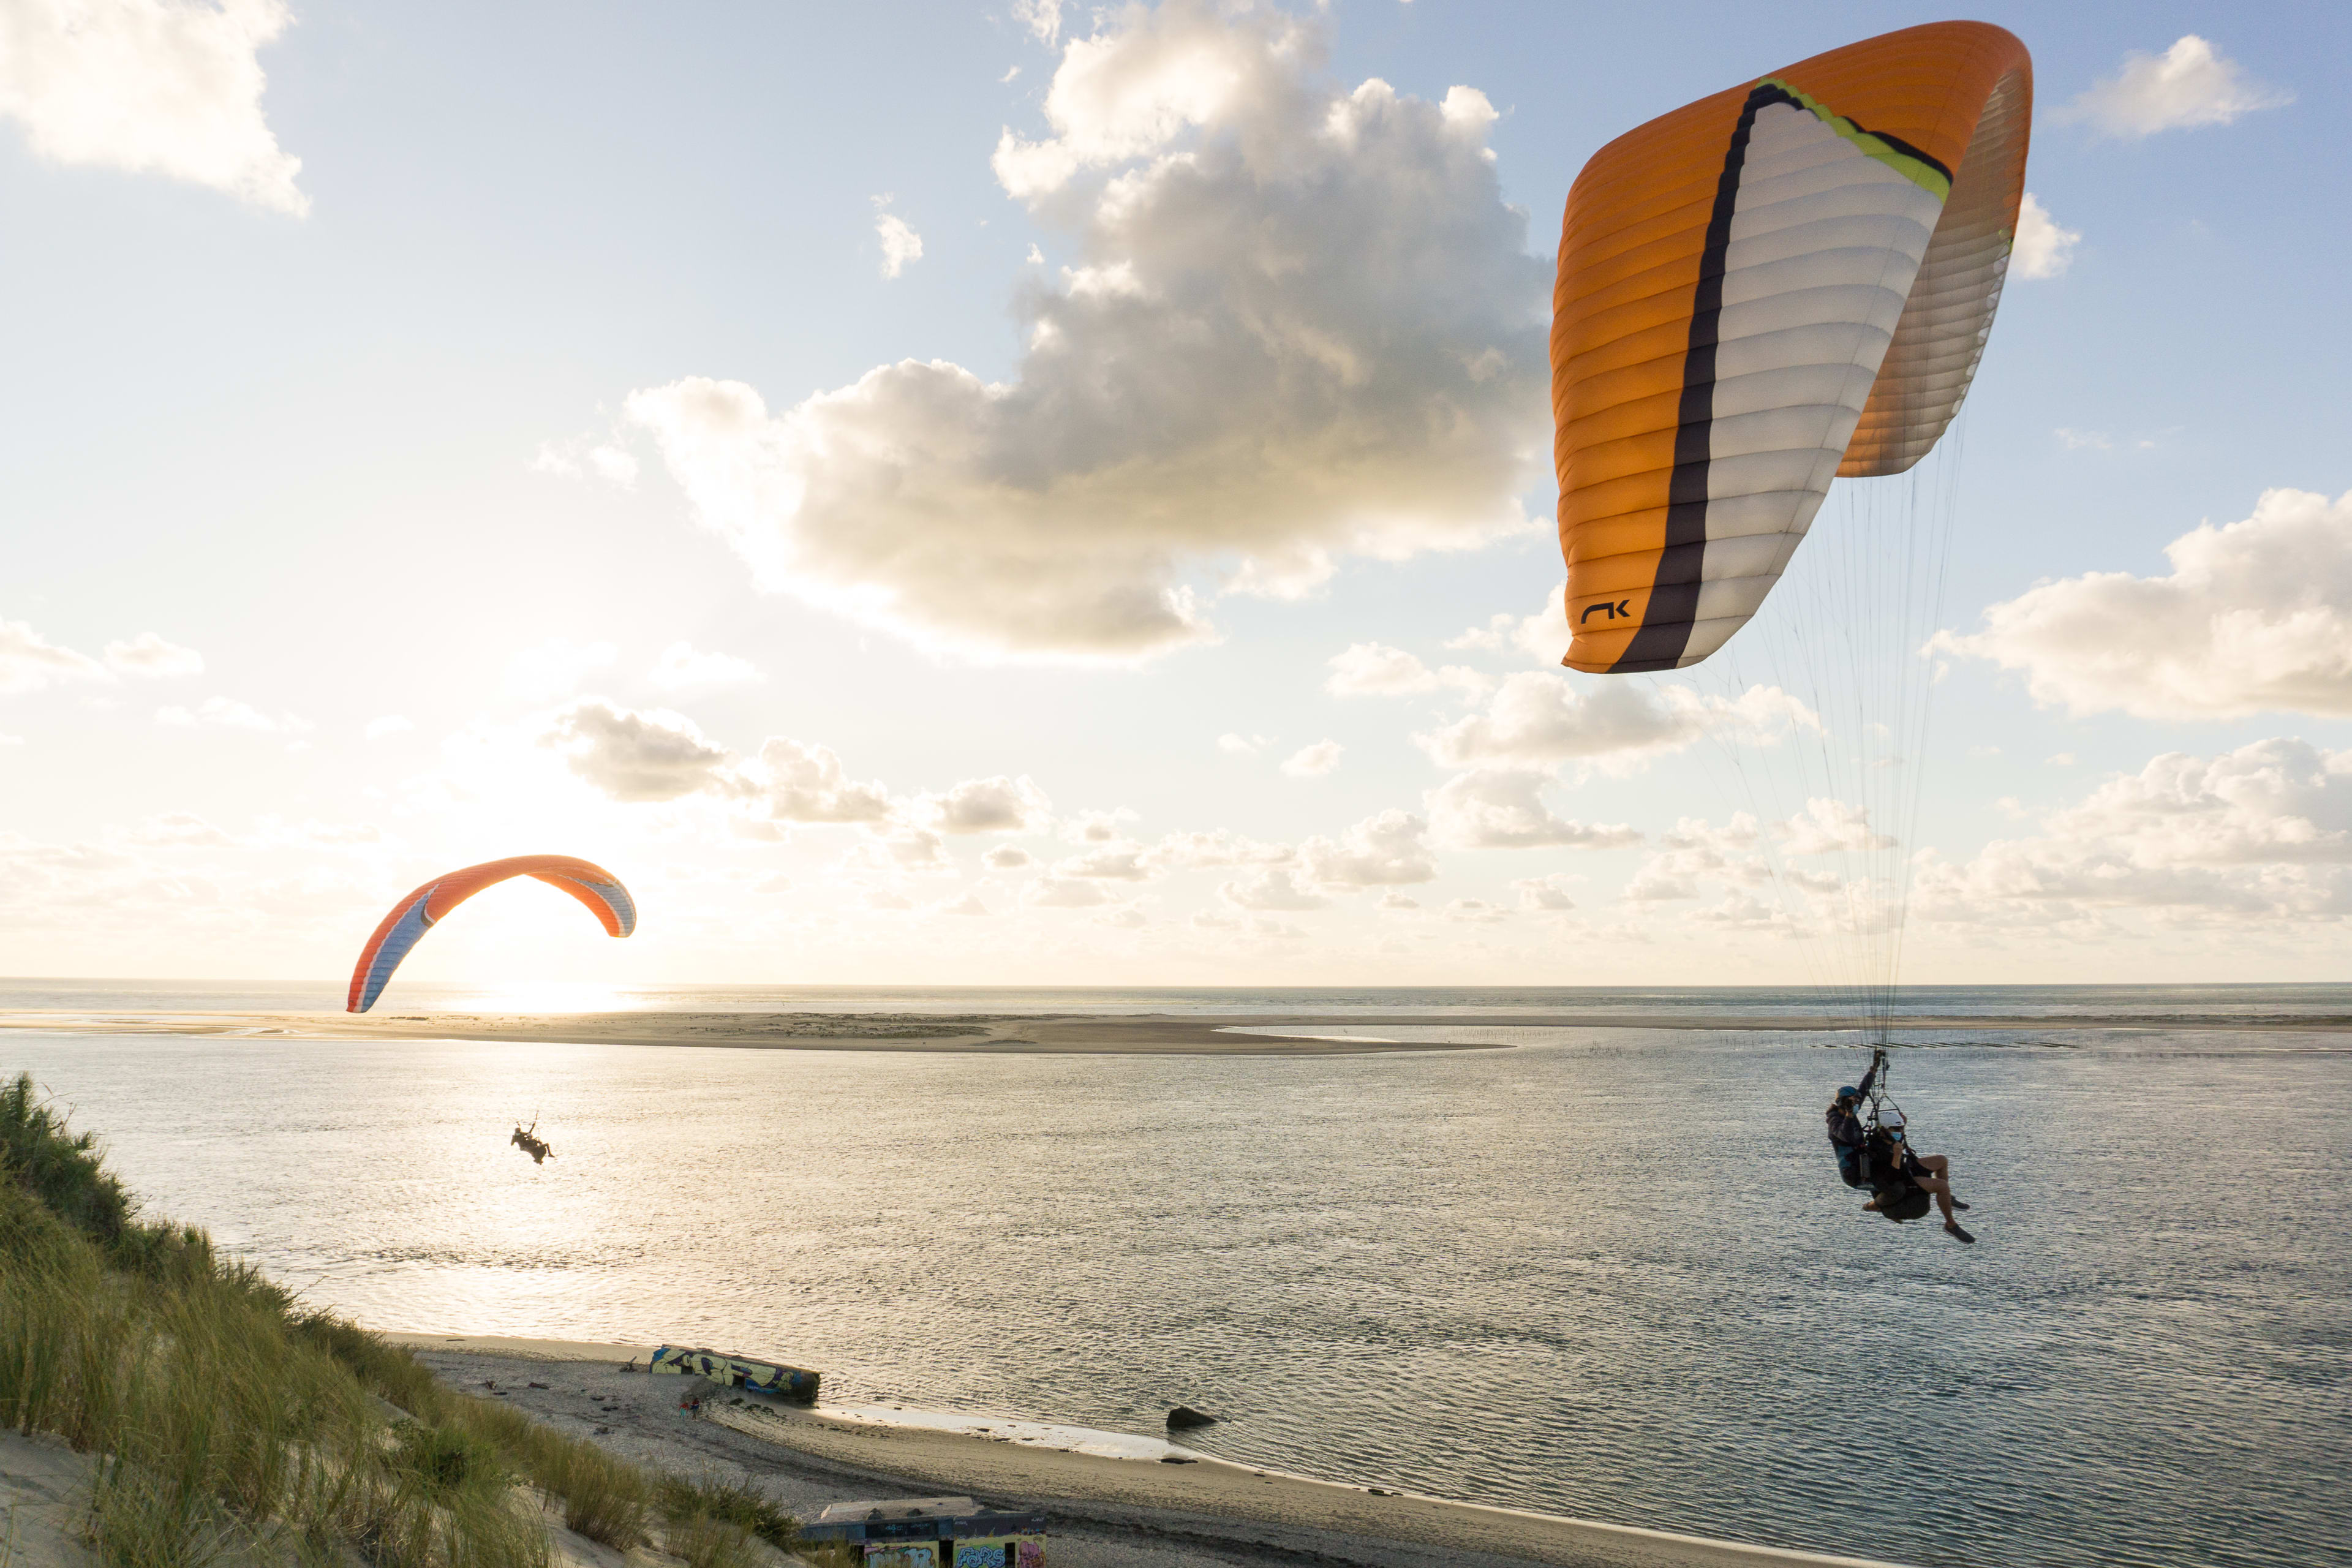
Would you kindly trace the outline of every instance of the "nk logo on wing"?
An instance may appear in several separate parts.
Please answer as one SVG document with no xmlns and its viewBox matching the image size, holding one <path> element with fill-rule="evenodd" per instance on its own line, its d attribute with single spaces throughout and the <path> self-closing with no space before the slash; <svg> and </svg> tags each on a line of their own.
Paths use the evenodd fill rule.
<svg viewBox="0 0 2352 1568">
<path fill-rule="evenodd" d="M 1622 616 L 1631 619 L 1630 599 L 1614 602 L 1600 602 L 1588 606 L 1579 617 L 1579 624 L 1582 625 L 1596 611 L 1606 611 L 1609 619 L 1612 621 Z"/>
</svg>

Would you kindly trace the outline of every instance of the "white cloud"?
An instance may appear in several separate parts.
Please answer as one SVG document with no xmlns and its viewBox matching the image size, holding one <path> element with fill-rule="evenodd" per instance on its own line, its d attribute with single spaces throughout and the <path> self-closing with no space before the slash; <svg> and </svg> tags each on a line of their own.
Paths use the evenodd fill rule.
<svg viewBox="0 0 2352 1568">
<path fill-rule="evenodd" d="M 205 664 L 197 651 L 173 644 L 149 630 L 127 641 L 108 642 L 104 649 L 105 663 L 119 673 L 149 678 L 180 678 L 202 673 Z"/>
<path fill-rule="evenodd" d="M 1564 587 L 1555 588 L 1534 614 L 1523 616 L 1505 612 L 1493 615 L 1486 626 L 1470 627 L 1444 645 L 1452 649 L 1473 649 L 1520 657 L 1544 668 L 1558 669 L 1573 637 L 1566 619 Z"/>
<path fill-rule="evenodd" d="M 1039 877 L 1024 885 L 1023 902 L 1031 907 L 1054 908 L 1088 908 L 1112 903 L 1113 896 L 1095 881 Z"/>
<path fill-rule="evenodd" d="M 1307 879 L 1325 888 L 1362 888 L 1416 884 L 1434 879 L 1437 866 L 1426 842 L 1428 825 L 1423 818 L 1393 807 L 1358 822 L 1335 840 L 1319 837 L 1302 841 L 1297 850 Z"/>
<path fill-rule="evenodd" d="M 957 835 L 1033 832 L 1042 827 L 1051 813 L 1050 799 L 1027 777 L 998 776 L 961 782 L 944 795 L 925 797 L 924 805 L 943 832 Z"/>
<path fill-rule="evenodd" d="M 1059 826 L 1060 837 L 1074 843 L 1105 844 L 1121 838 L 1121 824 L 1138 819 L 1138 814 L 1129 808 L 1121 807 L 1108 811 L 1093 810 L 1083 812 L 1063 822 Z"/>
<path fill-rule="evenodd" d="M 647 677 L 654 686 L 671 690 L 704 689 L 765 681 L 766 676 L 745 658 L 719 652 L 697 650 L 689 642 L 678 641 L 665 647 Z"/>
<path fill-rule="evenodd" d="M 591 674 L 613 666 L 618 650 L 607 640 L 581 645 L 558 637 L 511 656 L 505 666 L 503 683 L 507 694 L 534 700 L 547 700 L 568 694 Z"/>
<path fill-rule="evenodd" d="M 2131 51 L 2119 72 L 2085 91 L 2059 112 L 2061 121 L 2087 121 L 2116 138 L 2140 138 L 2168 129 L 2228 124 L 2247 112 L 2293 103 L 2294 94 L 2257 82 L 2239 65 L 2217 54 L 2209 40 L 2186 34 L 2159 57 Z"/>
<path fill-rule="evenodd" d="M 922 238 L 903 218 L 887 211 L 878 211 L 877 217 L 877 235 L 882 252 L 881 273 L 885 278 L 895 279 L 901 276 L 906 267 L 923 257 L 924 249 Z M 875 198 L 877 207 L 886 205 L 892 198 L 886 195 Z"/>
<path fill-rule="evenodd" d="M 945 361 L 905 360 L 773 415 L 753 387 L 695 377 L 632 394 L 626 417 L 648 432 L 700 519 L 740 551 L 759 583 L 939 647 L 985 657 L 1132 659 L 1212 637 L 1203 595 L 1220 591 L 1295 595 L 1323 581 L 1346 554 L 1397 560 L 1424 550 L 1470 547 L 1528 525 L 1517 497 L 1543 462 L 1547 264 L 1527 254 L 1525 218 L 1504 201 L 1475 104 L 1404 99 L 1377 80 L 1345 94 L 1320 84 L 1318 23 L 1175 0 L 1109 13 L 1106 32 L 1068 44 L 1045 106 L 1054 134 L 1032 142 L 1008 132 L 995 166 L 1037 221 L 1068 230 L 1076 264 L 1018 296 L 1026 349 L 1012 380 L 992 384 Z"/>
<path fill-rule="evenodd" d="M 2068 450 L 2112 450 L 2114 444 L 2112 438 L 2105 432 L 2083 430 L 2062 426 L 2055 428 L 2054 433 Z"/>
<path fill-rule="evenodd" d="M 1143 846 L 1129 844 L 1109 846 L 1056 862 L 1052 872 L 1057 877 L 1108 880 L 1140 881 L 1150 879 L 1157 868 L 1148 860 L 1148 851 Z"/>
<path fill-rule="evenodd" d="M 1494 923 L 1508 918 L 1508 911 L 1486 900 L 1474 898 L 1458 898 L 1448 902 L 1441 912 L 1441 918 L 1451 921 L 1478 923 Z"/>
<path fill-rule="evenodd" d="M 2012 931 L 2080 923 L 2137 910 L 2174 921 L 2221 921 L 2251 927 L 2352 917 L 2352 751 L 2328 752 L 2294 738 L 2258 741 L 2211 759 L 2174 752 L 2155 758 L 2139 773 L 2108 780 L 2075 805 L 2050 816 L 2042 837 L 1993 842 L 1966 862 L 1954 864 L 1931 852 L 1922 856 L 1915 881 L 1914 908 L 1919 920 Z"/>
<path fill-rule="evenodd" d="M 1296 851 L 1285 845 L 1259 841 L 1222 830 L 1211 832 L 1188 832 L 1165 835 L 1150 851 L 1149 861 L 1156 868 L 1165 869 L 1192 869 L 1241 866 L 1265 866 L 1286 863 L 1296 858 Z"/>
<path fill-rule="evenodd" d="M 307 731 L 313 727 L 306 721 L 289 712 L 272 716 L 248 704 L 221 696 L 213 696 L 194 708 L 172 706 L 157 710 L 154 721 L 166 726 L 186 728 L 207 726 L 241 730 L 259 733 L 291 734 Z"/>
<path fill-rule="evenodd" d="M 2042 584 L 1984 611 L 1984 630 L 1969 637 L 1940 632 L 1929 646 L 2023 671 L 2035 700 L 2082 713 L 2118 710 L 2147 719 L 2182 720 L 2239 717 L 2267 710 L 2352 717 L 2352 492 L 2335 500 L 2304 490 L 2264 491 L 2248 519 L 2219 528 L 2205 523 L 2167 546 L 2170 574 L 2142 579 L 2126 573 L 2096 573 Z"/>
<path fill-rule="evenodd" d="M 1774 828 L 1781 854 L 1790 857 L 1892 848 L 1896 840 L 1871 828 L 1868 810 L 1839 800 L 1815 797 L 1808 801 L 1805 809 Z"/>
<path fill-rule="evenodd" d="M 1521 910 L 1530 912 L 1554 913 L 1572 910 L 1577 907 L 1567 888 L 1568 879 L 1556 874 L 1548 877 L 1517 879 L 1512 884 Z"/>
<path fill-rule="evenodd" d="M 687 716 L 665 710 L 641 712 L 620 709 L 599 698 L 581 699 L 552 716 L 541 742 L 562 752 L 572 773 L 609 797 L 624 803 L 664 802 L 697 793 L 738 794 L 745 787 L 734 772 L 735 754 L 708 740 Z"/>
<path fill-rule="evenodd" d="M 393 714 L 381 716 L 369 721 L 362 730 L 363 738 L 370 741 L 383 739 L 394 734 L 409 731 L 415 728 L 413 721 L 402 715 Z"/>
<path fill-rule="evenodd" d="M 1271 741 L 1269 737 L 1255 735 L 1245 736 L 1232 731 L 1220 736 L 1217 744 L 1219 750 L 1228 754 L 1244 756 L 1253 755 Z"/>
<path fill-rule="evenodd" d="M 830 748 L 774 736 L 762 744 L 759 763 L 765 779 L 770 816 L 776 820 L 817 824 L 875 824 L 887 819 L 892 805 L 879 782 L 860 784 L 847 779 L 839 758 Z"/>
<path fill-rule="evenodd" d="M 2024 194 L 2018 218 L 2011 257 L 2011 275 L 2029 279 L 2050 279 L 2063 275 L 2071 264 L 2074 249 L 2083 237 L 2079 232 L 2062 228 L 2032 192 Z"/>
<path fill-rule="evenodd" d="M 624 489 L 634 488 L 641 468 L 635 456 L 614 441 L 583 437 L 562 441 L 541 443 L 531 462 L 533 470 L 572 479 L 597 479 Z"/>
<path fill-rule="evenodd" d="M 1420 901 L 1402 892 L 1392 889 L 1383 893 L 1376 902 L 1375 908 L 1383 911 L 1396 912 L 1417 910 L 1422 908 Z"/>
<path fill-rule="evenodd" d="M 1050 48 L 1057 43 L 1061 23 L 1062 0 L 1013 0 L 1011 14 L 1014 21 L 1025 28 L 1042 44 Z"/>
<path fill-rule="evenodd" d="M 1626 770 L 1649 757 L 1685 747 L 1713 731 L 1730 731 L 1769 741 L 1792 729 L 1820 730 L 1820 721 L 1804 704 L 1775 687 L 1753 686 L 1736 699 L 1706 695 L 1681 684 L 1649 687 L 1617 678 L 1591 678 L 1581 686 L 1565 676 L 1543 671 L 1523 671 L 1506 677 L 1486 710 L 1413 739 L 1440 765 L 1454 768 L 1496 767 L 1547 768 L 1567 761 L 1589 763 L 1613 773 Z"/>
<path fill-rule="evenodd" d="M 174 812 L 151 816 L 131 832 L 131 840 L 143 846 L 172 847 L 227 847 L 236 842 L 228 834 L 193 813 Z"/>
<path fill-rule="evenodd" d="M 992 869 L 1009 870 L 1026 867 L 1034 863 L 1034 858 L 1029 851 L 1012 845 L 1000 845 L 988 850 L 982 858 L 983 863 Z"/>
<path fill-rule="evenodd" d="M 1328 661 L 1331 673 L 1325 682 L 1325 691 L 1339 696 L 1401 695 L 1425 692 L 1449 686 L 1474 697 L 1484 695 L 1494 683 L 1482 673 L 1456 665 L 1433 671 L 1411 652 L 1371 642 L 1357 643 Z"/>
<path fill-rule="evenodd" d="M 1305 910 L 1324 908 L 1330 901 L 1321 894 L 1300 885 L 1296 872 L 1288 867 L 1275 866 L 1257 868 L 1221 886 L 1221 894 L 1229 904 L 1246 910 Z"/>
<path fill-rule="evenodd" d="M 1302 748 L 1281 764 L 1280 771 L 1286 775 L 1297 778 L 1325 777 L 1338 767 L 1344 747 L 1337 742 L 1325 740 Z"/>
<path fill-rule="evenodd" d="M 103 665 L 87 656 L 47 641 L 27 623 L 0 620 L 0 694 L 35 690 L 53 683 L 73 680 L 106 680 L 109 676 Z"/>
<path fill-rule="evenodd" d="M 279 0 L 10 0 L 0 7 L 0 112 L 20 123 L 35 153 L 56 163 L 163 174 L 217 189 L 247 202 L 299 216 L 310 205 L 294 182 L 301 163 L 280 149 L 261 111 L 265 77 L 256 54 L 286 28 L 290 13 Z"/>
<path fill-rule="evenodd" d="M 1625 825 L 1589 825 L 1555 816 L 1541 800 L 1544 775 L 1522 770 L 1475 769 L 1448 781 L 1428 795 L 1434 840 L 1446 847 L 1486 848 L 1558 847 L 1588 849 L 1612 849 L 1639 846 L 1643 835 Z"/>
<path fill-rule="evenodd" d="M 976 893 L 967 891 L 960 897 L 933 905 L 933 912 L 966 917 L 987 917 L 994 913 L 982 900 Z"/>
</svg>

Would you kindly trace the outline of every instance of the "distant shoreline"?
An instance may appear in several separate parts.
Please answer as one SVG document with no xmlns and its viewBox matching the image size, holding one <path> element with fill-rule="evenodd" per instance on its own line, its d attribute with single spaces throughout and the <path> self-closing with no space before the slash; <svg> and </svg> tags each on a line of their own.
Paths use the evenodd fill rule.
<svg viewBox="0 0 2352 1568">
<path fill-rule="evenodd" d="M 1228 1016 L 997 1014 L 675 1013 L 646 1011 L 571 1014 L 403 1014 L 148 1012 L 0 1012 L 0 1030 L 257 1037 L 415 1039 L 981 1055 L 1066 1054 L 1301 1057 L 1514 1048 L 1511 1042 L 1488 1039 L 1401 1041 L 1381 1037 L 1380 1030 L 1401 1027 L 1839 1033 L 1858 1029 L 1853 1018 L 1830 1014 L 1640 1013 L 1601 1015 L 1507 1013 L 1404 1016 L 1255 1014 Z M 1895 1031 L 2178 1031 L 2352 1035 L 2352 1014 L 2298 1016 L 2118 1014 L 2042 1016 L 1931 1016 L 1894 1019 Z"/>
<path fill-rule="evenodd" d="M 843 1497 L 928 1488 L 1038 1506 L 1087 1528 L 1213 1543 L 1221 1557 L 1272 1562 L 1342 1561 L 1380 1568 L 1423 1568 L 1432 1553 L 1584 1568 L 1753 1568 L 1763 1563 L 1814 1568 L 1887 1568 L 1864 1560 L 1716 1540 L 1288 1475 L 1139 1436 L 1139 1457 L 1111 1457 L 1040 1442 L 869 1419 L 840 1411 L 801 1409 L 752 1396 L 735 1405 L 707 1404 L 702 1422 L 688 1422 L 659 1390 L 665 1379 L 611 1377 L 627 1359 L 649 1360 L 652 1347 L 555 1340 L 384 1332 L 378 1337 L 415 1352 L 451 1383 L 477 1387 L 486 1373 L 515 1405 L 573 1436 L 599 1436 L 645 1463 L 677 1465 L 669 1447 L 708 1459 L 715 1426 L 744 1441 L 728 1447 L 737 1463 L 781 1447 L 842 1477 Z M 563 1377 L 529 1368 L 574 1363 Z"/>
</svg>

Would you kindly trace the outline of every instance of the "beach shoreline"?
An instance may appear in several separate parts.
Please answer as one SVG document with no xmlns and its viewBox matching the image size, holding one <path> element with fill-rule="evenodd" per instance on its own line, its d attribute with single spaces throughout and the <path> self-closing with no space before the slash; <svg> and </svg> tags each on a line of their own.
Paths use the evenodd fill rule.
<svg viewBox="0 0 2352 1568">
<path fill-rule="evenodd" d="M 1384 1037 L 1379 1031 L 1408 1027 L 1490 1031 L 1509 1028 L 1816 1033 L 1857 1032 L 1854 1019 L 1832 1014 L 1758 1015 L 1738 1013 L 1369 1015 L 1363 1013 L 1177 1015 L 719 1013 L 616 1012 L 572 1014 L 467 1013 L 363 1015 L 272 1012 L 10 1012 L 0 1013 L 0 1030 L 235 1037 L 427 1040 L 907 1053 L 1296 1057 L 1512 1049 L 1513 1042 L 1493 1038 L 1403 1041 Z M 2352 1035 L 2352 1016 L 2214 1017 L 2147 1014 L 1897 1017 L 1893 1034 L 2186 1030 L 2241 1034 Z"/>
<path fill-rule="evenodd" d="M 640 1464 L 730 1463 L 787 1489 L 786 1505 L 806 1508 L 830 1489 L 832 1500 L 952 1493 L 1052 1513 L 1059 1530 L 1107 1547 L 1124 1533 L 1197 1548 L 1207 1561 L 1341 1561 L 1390 1568 L 1421 1564 L 1541 1563 L 1570 1568 L 1735 1568 L 1775 1564 L 1828 1568 L 1885 1568 L 1866 1560 L 1691 1536 L 1304 1477 L 1217 1458 L 1157 1438 L 1119 1433 L 1129 1451 L 1116 1457 L 990 1431 L 1024 1426 L 1083 1442 L 1086 1430 L 992 1418 L 978 1432 L 834 1409 L 803 1409 L 751 1394 L 708 1405 L 698 1420 L 676 1408 L 668 1379 L 625 1371 L 626 1362 L 648 1363 L 655 1346 L 567 1340 L 379 1331 L 379 1337 L 414 1352 L 453 1386 L 505 1399 L 563 1431 L 605 1444 Z"/>
</svg>

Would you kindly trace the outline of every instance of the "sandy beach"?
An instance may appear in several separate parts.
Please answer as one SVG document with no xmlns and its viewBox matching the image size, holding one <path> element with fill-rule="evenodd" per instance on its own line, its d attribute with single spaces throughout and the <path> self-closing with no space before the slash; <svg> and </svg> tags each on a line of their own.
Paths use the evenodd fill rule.
<svg viewBox="0 0 2352 1568">
<path fill-rule="evenodd" d="M 84 1033 L 331 1038 L 427 1039 L 881 1052 L 1297 1057 L 1420 1051 L 1508 1049 L 1508 1043 L 1486 1039 L 1397 1041 L 1381 1037 L 1381 1030 L 1406 1027 L 1472 1030 L 1540 1028 L 1832 1032 L 1854 1028 L 1853 1018 L 1835 1015 L 1649 1014 L 1528 1014 L 1404 1016 L 1260 1014 L 1213 1016 L 1045 1015 L 617 1012 L 572 1014 L 79 1013 L 0 1012 L 0 1028 Z M 2352 1016 L 2118 1015 L 1906 1017 L 1895 1026 L 1905 1033 L 2185 1029 L 2236 1033 L 2352 1034 Z"/>
<path fill-rule="evenodd" d="M 1343 1562 L 1381 1568 L 1491 1567 L 1532 1563 L 1593 1568 L 1720 1568 L 1769 1564 L 1861 1565 L 1862 1560 L 1715 1541 L 1286 1476 L 1217 1459 L 1153 1437 L 1131 1437 L 1115 1446 L 1129 1458 L 1073 1449 L 1112 1436 L 999 1420 L 981 1431 L 939 1430 L 874 1413 L 799 1409 L 751 1395 L 708 1405 L 700 1420 L 677 1408 L 682 1380 L 629 1373 L 629 1359 L 644 1366 L 654 1347 L 497 1337 L 392 1333 L 383 1337 L 413 1348 L 453 1388 L 509 1401 L 571 1435 L 589 1437 L 638 1464 L 752 1479 L 781 1503 L 806 1516 L 832 1501 L 961 1493 L 1000 1506 L 1044 1509 L 1053 1519 L 1048 1561 L 1062 1568 L 1176 1568 L 1189 1564 Z"/>
</svg>

